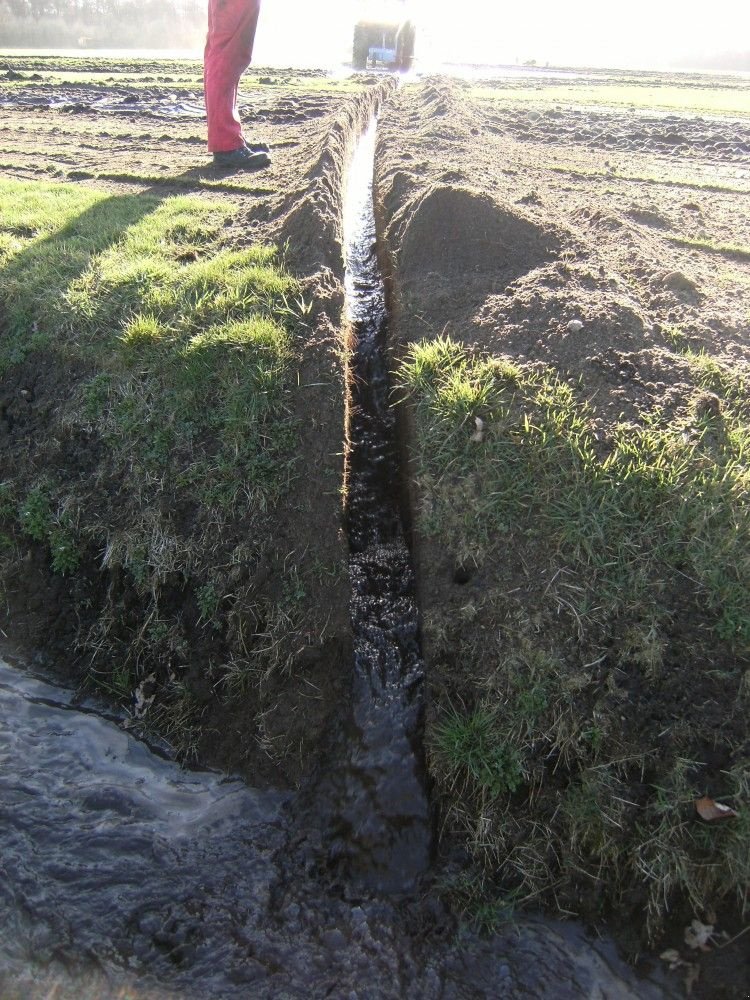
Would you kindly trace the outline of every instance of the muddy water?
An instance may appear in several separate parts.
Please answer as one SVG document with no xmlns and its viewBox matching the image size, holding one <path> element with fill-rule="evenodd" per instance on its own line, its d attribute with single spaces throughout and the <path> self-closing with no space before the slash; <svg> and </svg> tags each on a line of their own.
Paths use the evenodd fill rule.
<svg viewBox="0 0 750 1000">
<path fill-rule="evenodd" d="M 302 818 L 292 823 L 286 794 L 258 791 L 211 773 L 183 771 L 93 711 L 76 707 L 70 694 L 0 662 L 0 995 L 4 1000 L 138 998 L 373 998 L 550 997 L 654 997 L 660 995 L 648 982 L 637 982 L 605 944 L 589 942 L 575 926 L 529 921 L 486 941 L 458 931 L 440 907 L 422 894 L 409 901 L 343 889 L 301 854 L 299 844 L 311 835 Z"/>
<path fill-rule="evenodd" d="M 110 92 L 105 96 L 92 99 L 91 87 L 70 85 L 37 92 L 10 94 L 0 98 L 0 108 L 11 109 L 47 109 L 71 113 L 99 113 L 161 117 L 179 119 L 184 118 L 205 119 L 205 111 L 201 94 L 192 93 L 171 93 L 167 88 L 152 88 L 151 93 L 137 95 L 127 90 Z M 251 103 L 240 98 L 237 104 L 241 107 Z"/>
<path fill-rule="evenodd" d="M 354 643 L 352 714 L 336 765 L 329 770 L 323 799 L 336 801 L 339 830 L 336 840 L 348 874 L 372 889 L 394 893 L 411 892 L 429 865 L 432 838 L 430 816 L 419 745 L 424 671 L 419 649 L 414 579 L 399 510 L 398 466 L 385 345 L 387 330 L 384 283 L 378 265 L 372 195 L 375 137 L 374 120 L 360 141 L 350 167 L 344 203 L 345 286 L 352 347 L 348 381 L 350 386 L 347 469 L 347 523 L 350 546 L 351 615 Z"/>
<path fill-rule="evenodd" d="M 351 174 L 347 283 L 355 345 L 350 426 L 348 526 L 350 531 L 354 649 L 352 706 L 320 775 L 298 793 L 261 792 L 209 772 L 184 772 L 100 715 L 95 705 L 77 705 L 71 695 L 0 661 L 0 996 L 3 1000 L 124 997 L 184 1000 L 211 998 L 402 998 L 588 997 L 645 998 L 665 995 L 649 981 L 637 980 L 603 941 L 589 940 L 580 927 L 530 919 L 513 925 L 491 939 L 481 939 L 458 925 L 431 892 L 431 826 L 419 747 L 423 670 L 419 655 L 412 575 L 401 529 L 391 413 L 383 348 L 387 328 L 368 184 L 372 171 L 372 131 L 361 146 Z"/>
</svg>

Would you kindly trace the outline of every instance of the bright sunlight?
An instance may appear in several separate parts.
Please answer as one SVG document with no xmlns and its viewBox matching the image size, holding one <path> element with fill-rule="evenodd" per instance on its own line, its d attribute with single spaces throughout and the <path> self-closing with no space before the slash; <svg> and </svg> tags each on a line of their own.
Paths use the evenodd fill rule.
<svg viewBox="0 0 750 1000">
<path fill-rule="evenodd" d="M 566 3 L 545 0 L 524 4 L 496 4 L 481 0 L 462 0 L 460 5 L 444 0 L 415 0 L 406 5 L 418 24 L 418 60 L 422 69 L 442 63 L 522 64 L 533 60 L 537 64 L 671 68 L 699 68 L 716 57 L 738 55 L 750 48 L 750 5 L 742 0 L 718 0 L 714 4 L 666 0 L 632 0 L 627 4 L 603 4 L 598 0 L 570 0 Z M 263 6 L 255 56 L 256 64 L 302 63 L 320 66 L 345 61 L 351 44 L 351 25 L 363 10 L 393 9 L 394 4 L 336 0 L 311 5 L 307 0 L 267 0 Z"/>
</svg>

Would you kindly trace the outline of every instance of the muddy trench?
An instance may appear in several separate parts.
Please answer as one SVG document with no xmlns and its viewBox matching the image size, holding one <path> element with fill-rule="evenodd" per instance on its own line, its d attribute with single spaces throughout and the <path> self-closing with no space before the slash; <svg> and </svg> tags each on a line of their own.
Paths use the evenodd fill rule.
<svg viewBox="0 0 750 1000">
<path fill-rule="evenodd" d="M 4 997 L 107 997 L 126 989 L 148 998 L 311 997 L 385 998 L 663 996 L 666 988 L 636 977 L 605 940 L 589 938 L 582 927 L 529 917 L 486 939 L 459 925 L 435 892 L 434 833 L 421 742 L 426 670 L 421 656 L 414 572 L 407 541 L 399 445 L 389 372 L 392 340 L 372 196 L 376 122 L 372 118 L 358 143 L 349 171 L 345 207 L 345 280 L 350 344 L 345 516 L 349 541 L 353 651 L 351 697 L 320 766 L 298 792 L 260 791 L 207 771 L 183 771 L 122 730 L 95 700 L 86 701 L 12 666 L 0 662 L 0 849 L 4 876 L 0 884 L 0 995 Z"/>
</svg>

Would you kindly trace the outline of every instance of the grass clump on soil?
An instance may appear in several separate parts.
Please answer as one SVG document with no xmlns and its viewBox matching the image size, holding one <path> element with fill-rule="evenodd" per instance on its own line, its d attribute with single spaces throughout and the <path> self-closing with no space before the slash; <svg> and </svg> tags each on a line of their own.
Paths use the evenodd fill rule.
<svg viewBox="0 0 750 1000">
<path fill-rule="evenodd" d="M 73 572 L 78 568 L 80 558 L 70 513 L 65 506 L 53 513 L 51 494 L 46 483 L 42 481 L 32 487 L 18 509 L 18 522 L 23 533 L 36 542 L 45 542 L 49 545 L 51 570 L 62 575 Z"/>
<path fill-rule="evenodd" d="M 499 738 L 500 732 L 492 713 L 487 707 L 480 707 L 467 714 L 453 709 L 443 717 L 434 732 L 434 752 L 436 761 L 445 772 L 451 785 L 473 794 L 493 800 L 504 794 L 514 792 L 521 783 L 523 776 L 519 754 L 513 745 L 509 745 Z"/>
<path fill-rule="evenodd" d="M 641 422 L 615 425 L 604 440 L 579 389 L 548 367 L 518 365 L 474 353 L 448 337 L 413 344 L 397 375 L 416 411 L 417 528 L 437 552 L 450 552 L 462 594 L 425 622 L 426 643 L 435 667 L 435 706 L 427 734 L 430 765 L 445 806 L 447 822 L 465 835 L 483 871 L 495 873 L 495 891 L 554 901 L 564 912 L 647 906 L 649 935 L 657 935 L 671 907 L 685 905 L 700 913 L 728 896 L 744 905 L 750 853 L 746 672 L 750 650 L 750 468 L 750 410 L 743 380 L 711 358 L 693 356 L 694 398 L 689 414 L 677 417 L 655 412 Z M 701 821 L 692 803 L 704 794 L 722 798 L 740 814 L 722 826 Z"/>
<path fill-rule="evenodd" d="M 289 408 L 290 366 L 299 352 L 294 335 L 304 303 L 275 246 L 231 246 L 223 236 L 230 209 L 204 198 L 111 194 L 64 184 L 0 182 L 0 372 L 20 389 L 24 404 L 7 403 L 11 476 L 3 483 L 3 529 L 16 531 L 19 540 L 47 546 L 50 569 L 76 578 L 80 567 L 92 578 L 104 571 L 120 580 L 96 615 L 84 613 L 76 641 L 91 665 L 91 677 L 108 690 L 126 698 L 150 669 L 168 675 L 176 713 L 185 716 L 190 700 L 178 671 L 189 661 L 189 648 L 203 636 L 231 662 L 230 621 L 239 588 L 226 585 L 232 567 L 256 565 L 266 544 L 267 514 L 286 489 L 293 474 L 295 431 Z M 266 616 L 281 617 L 284 595 L 258 612 L 255 631 L 246 627 L 242 643 L 261 662 Z M 44 397 L 49 422 L 29 461 L 24 428 L 35 420 L 36 396 Z M 274 640 L 279 647 L 292 640 L 277 627 Z M 80 579 L 82 608 L 93 601 Z M 15 570 L 6 560 L 2 568 L 5 578 Z"/>
</svg>

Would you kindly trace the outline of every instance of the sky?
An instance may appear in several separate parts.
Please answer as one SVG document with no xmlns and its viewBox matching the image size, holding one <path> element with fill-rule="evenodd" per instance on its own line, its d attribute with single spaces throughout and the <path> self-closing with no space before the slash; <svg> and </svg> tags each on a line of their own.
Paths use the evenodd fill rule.
<svg viewBox="0 0 750 1000">
<path fill-rule="evenodd" d="M 598 0 L 517 0 L 513 4 L 495 0 L 412 0 L 411 4 L 419 30 L 417 55 L 421 63 L 459 62 L 522 63 L 534 59 L 538 64 L 665 68 L 727 52 L 750 52 L 750 0 L 631 0 L 621 4 Z M 292 62 L 319 66 L 339 62 L 349 55 L 352 24 L 362 5 L 356 0 L 263 0 L 254 61 L 258 64 Z"/>
</svg>

